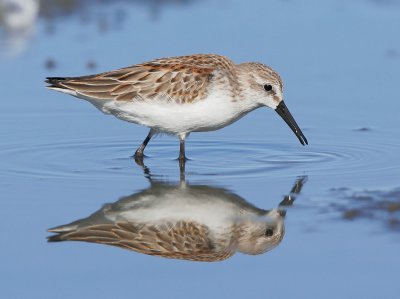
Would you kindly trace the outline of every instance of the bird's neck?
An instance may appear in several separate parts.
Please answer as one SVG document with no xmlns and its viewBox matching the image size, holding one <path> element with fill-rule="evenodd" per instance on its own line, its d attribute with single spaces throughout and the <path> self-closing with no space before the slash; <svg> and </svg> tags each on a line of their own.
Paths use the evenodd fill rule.
<svg viewBox="0 0 400 299">
<path fill-rule="evenodd" d="M 245 110 L 249 112 L 262 106 L 254 97 L 254 93 L 252 91 L 252 86 L 254 79 L 251 74 L 248 70 L 246 64 L 240 64 L 236 66 L 236 83 L 238 87 L 237 90 L 238 92 L 236 97 L 238 102 L 247 108 Z"/>
</svg>

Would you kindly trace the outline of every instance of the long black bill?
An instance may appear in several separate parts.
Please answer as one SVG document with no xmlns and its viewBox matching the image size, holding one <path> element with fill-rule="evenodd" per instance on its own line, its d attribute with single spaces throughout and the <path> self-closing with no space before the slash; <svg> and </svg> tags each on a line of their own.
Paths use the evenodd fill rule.
<svg viewBox="0 0 400 299">
<path fill-rule="evenodd" d="M 286 213 L 286 208 L 292 206 L 297 196 L 301 191 L 308 178 L 307 176 L 302 176 L 297 179 L 289 194 L 285 196 L 283 200 L 279 203 L 278 210 L 279 214 L 283 217 L 285 217 Z"/>
<path fill-rule="evenodd" d="M 278 106 L 277 106 L 275 110 L 282 118 L 287 124 L 291 129 L 297 137 L 302 145 L 304 146 L 306 143 L 308 146 L 308 142 L 306 138 L 299 127 L 283 101 L 282 100 Z"/>
</svg>

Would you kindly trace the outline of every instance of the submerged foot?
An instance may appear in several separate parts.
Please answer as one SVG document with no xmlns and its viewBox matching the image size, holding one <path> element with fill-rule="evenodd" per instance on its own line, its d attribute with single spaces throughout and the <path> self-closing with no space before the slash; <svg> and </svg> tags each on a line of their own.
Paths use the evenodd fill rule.
<svg viewBox="0 0 400 299">
<path fill-rule="evenodd" d="M 187 160 L 189 160 L 185 157 L 187 156 L 180 156 L 176 159 L 179 161 L 180 173 L 184 173 L 185 171 L 185 166 Z"/>
<path fill-rule="evenodd" d="M 185 161 L 191 160 L 185 156 L 180 156 L 175 160 L 182 161 L 187 162 Z"/>
<path fill-rule="evenodd" d="M 135 161 L 139 166 L 144 167 L 143 158 L 145 157 L 143 153 L 144 152 L 140 152 L 136 151 L 134 155 L 133 156 L 133 157 Z"/>
<path fill-rule="evenodd" d="M 185 156 L 180 156 L 175 160 L 179 161 L 180 165 L 181 164 L 183 163 L 184 165 L 187 161 L 191 160 Z"/>
<path fill-rule="evenodd" d="M 135 152 L 133 156 L 133 157 L 138 158 L 143 158 L 144 154 L 144 151 L 140 148 L 138 148 Z"/>
</svg>

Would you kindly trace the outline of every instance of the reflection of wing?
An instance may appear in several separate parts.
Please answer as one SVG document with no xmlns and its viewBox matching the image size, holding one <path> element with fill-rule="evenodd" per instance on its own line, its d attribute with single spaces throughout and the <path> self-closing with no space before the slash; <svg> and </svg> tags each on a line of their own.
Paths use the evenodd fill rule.
<svg viewBox="0 0 400 299">
<path fill-rule="evenodd" d="M 63 78 L 47 78 L 47 83 L 50 84 L 49 88 L 65 91 L 72 91 L 78 96 L 100 99 L 123 101 L 146 100 L 150 98 L 158 98 L 169 99 L 179 103 L 188 103 L 193 102 L 196 98 L 201 99 L 206 96 L 208 83 L 214 75 L 216 71 L 224 71 L 233 66 L 233 64 L 230 60 L 222 56 L 209 54 L 194 55 L 160 59 L 137 65 L 113 71 L 90 76 Z"/>
<path fill-rule="evenodd" d="M 216 240 L 212 240 L 209 229 L 205 226 L 194 222 L 182 221 L 176 222 L 166 222 L 158 225 L 152 224 L 136 224 L 125 222 L 118 222 L 114 224 L 99 224 L 76 228 L 65 232 L 65 228 L 58 230 L 57 228 L 49 230 L 58 234 L 48 238 L 50 242 L 69 240 L 76 241 L 83 241 L 111 245 L 136 251 L 144 254 L 161 256 L 163 257 L 199 261 L 214 261 L 223 260 L 234 254 L 232 250 L 231 246 L 221 246 L 222 244 Z M 231 243 L 223 240 L 222 243 Z"/>
</svg>

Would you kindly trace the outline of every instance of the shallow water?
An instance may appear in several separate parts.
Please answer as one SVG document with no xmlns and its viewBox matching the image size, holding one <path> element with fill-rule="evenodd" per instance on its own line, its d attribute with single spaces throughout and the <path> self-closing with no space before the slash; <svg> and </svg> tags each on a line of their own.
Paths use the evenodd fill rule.
<svg viewBox="0 0 400 299">
<path fill-rule="evenodd" d="M 231 1 L 218 2 L 206 1 L 93 1 L 78 8 L 75 1 L 42 1 L 38 10 L 17 28 L 4 17 L 5 7 L 0 5 L 0 109 L 0 124 L 1 248 L 1 297 L 8 298 L 126 297 L 133 296 L 192 298 L 228 296 L 236 299 L 244 296 L 282 298 L 292 297 L 357 298 L 397 297 L 400 290 L 397 280 L 400 273 L 400 207 L 400 132 L 398 79 L 400 75 L 400 2 L 396 1 L 255 1 L 251 2 Z M 179 145 L 177 139 L 169 136 L 157 136 L 148 146 L 144 169 L 130 157 L 147 133 L 147 129 L 104 116 L 86 102 L 46 90 L 43 81 L 46 76 L 78 75 L 108 70 L 160 57 L 201 52 L 213 52 L 226 55 L 237 61 L 261 61 L 274 67 L 284 78 L 286 103 L 311 144 L 303 148 L 282 120 L 272 110 L 258 109 L 231 126 L 215 132 L 192 134 L 187 143 L 186 183 L 194 188 L 202 186 L 216 196 L 221 189 L 260 209 L 275 209 L 300 177 L 308 179 L 285 216 L 285 235 L 277 247 L 263 254 L 251 255 L 236 253 L 225 261 L 204 263 L 155 257 L 106 245 L 81 242 L 46 243 L 47 229 L 87 217 L 108 203 L 114 204 L 121 198 L 152 189 L 152 181 L 179 187 L 181 176 L 176 159 Z"/>
</svg>

